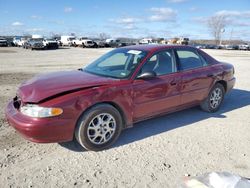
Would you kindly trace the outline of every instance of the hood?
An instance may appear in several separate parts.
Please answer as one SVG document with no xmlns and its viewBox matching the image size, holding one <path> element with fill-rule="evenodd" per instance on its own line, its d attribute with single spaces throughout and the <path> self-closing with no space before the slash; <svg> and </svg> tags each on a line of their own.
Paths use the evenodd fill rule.
<svg viewBox="0 0 250 188">
<path fill-rule="evenodd" d="M 44 42 L 51 43 L 57 43 L 57 41 L 47 40 Z"/>
<path fill-rule="evenodd" d="M 21 99 L 24 102 L 37 103 L 45 99 L 55 95 L 70 91 L 92 87 L 106 85 L 118 80 L 110 78 L 98 76 L 81 71 L 65 71 L 63 72 L 58 72 L 46 74 L 38 75 L 31 79 L 25 82 L 19 87 L 18 91 L 18 95 Z"/>
</svg>

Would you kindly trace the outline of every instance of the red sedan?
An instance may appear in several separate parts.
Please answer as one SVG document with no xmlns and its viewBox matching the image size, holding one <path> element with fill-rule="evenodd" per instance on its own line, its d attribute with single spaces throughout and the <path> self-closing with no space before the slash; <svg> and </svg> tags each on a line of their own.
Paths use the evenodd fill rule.
<svg viewBox="0 0 250 188">
<path fill-rule="evenodd" d="M 9 123 L 19 132 L 29 140 L 42 143 L 71 141 L 75 137 L 80 144 L 88 150 L 101 150 L 107 148 L 116 141 L 123 129 L 130 127 L 135 123 L 146 119 L 198 105 L 204 110 L 208 112 L 214 112 L 218 110 L 224 98 L 224 94 L 231 90 L 235 84 L 234 69 L 232 65 L 219 62 L 201 50 L 187 46 L 147 45 L 133 46 L 116 49 L 102 56 L 94 62 L 83 68 L 78 70 L 52 73 L 37 76 L 21 85 L 17 92 L 17 96 L 9 103 L 6 109 L 6 116 Z"/>
</svg>

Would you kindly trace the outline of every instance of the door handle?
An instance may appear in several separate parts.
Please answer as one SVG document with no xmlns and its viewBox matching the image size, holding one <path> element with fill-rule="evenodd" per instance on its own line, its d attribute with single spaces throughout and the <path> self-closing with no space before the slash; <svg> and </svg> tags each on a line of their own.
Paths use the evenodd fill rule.
<svg viewBox="0 0 250 188">
<path fill-rule="evenodd" d="M 177 85 L 177 82 L 175 81 L 171 81 L 170 84 L 172 86 Z"/>
<path fill-rule="evenodd" d="M 214 77 L 216 75 L 212 74 L 208 74 L 207 77 Z"/>
</svg>

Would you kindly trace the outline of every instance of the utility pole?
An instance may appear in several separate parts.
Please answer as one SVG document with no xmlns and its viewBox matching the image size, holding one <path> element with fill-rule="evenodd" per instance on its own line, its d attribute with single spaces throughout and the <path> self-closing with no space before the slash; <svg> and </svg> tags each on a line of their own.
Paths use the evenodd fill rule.
<svg viewBox="0 0 250 188">
<path fill-rule="evenodd" d="M 221 47 L 222 43 L 222 33 L 226 32 L 225 31 L 225 28 L 221 29 L 220 33 L 221 31 L 220 42 L 219 44 Z"/>
<path fill-rule="evenodd" d="M 231 46 L 232 44 L 231 43 L 232 39 L 233 29 L 233 27 L 230 34 L 230 37 L 229 42 Z"/>
</svg>

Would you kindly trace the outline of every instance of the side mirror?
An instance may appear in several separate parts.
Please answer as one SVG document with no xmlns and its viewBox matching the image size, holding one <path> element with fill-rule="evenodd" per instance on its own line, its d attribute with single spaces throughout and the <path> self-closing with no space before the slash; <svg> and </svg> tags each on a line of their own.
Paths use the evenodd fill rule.
<svg viewBox="0 0 250 188">
<path fill-rule="evenodd" d="M 138 78 L 136 79 L 141 79 L 145 80 L 155 78 L 156 77 L 156 73 L 153 71 L 148 71 L 143 73 L 142 73 L 136 77 Z"/>
</svg>

